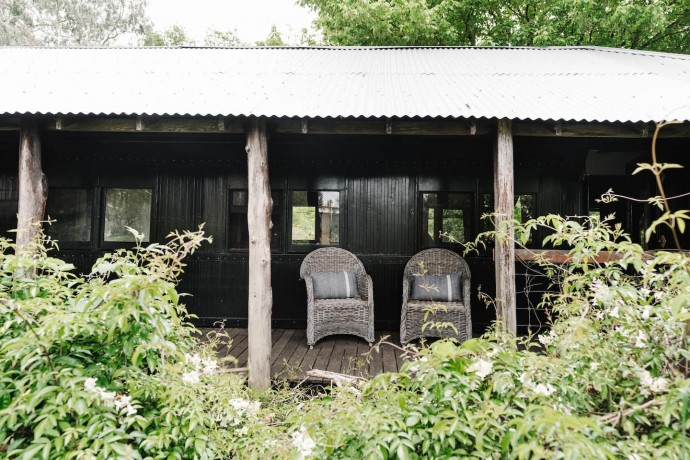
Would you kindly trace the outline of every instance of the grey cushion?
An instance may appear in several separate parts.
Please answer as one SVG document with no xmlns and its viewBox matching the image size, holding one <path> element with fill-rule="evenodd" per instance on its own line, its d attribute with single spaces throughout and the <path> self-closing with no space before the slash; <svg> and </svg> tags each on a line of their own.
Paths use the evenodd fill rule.
<svg viewBox="0 0 690 460">
<path fill-rule="evenodd" d="M 314 299 L 334 299 L 357 298 L 359 297 L 356 280 L 354 272 L 345 271 L 339 272 L 314 272 L 310 275 L 313 281 Z"/>
<path fill-rule="evenodd" d="M 458 273 L 445 275 L 436 275 L 414 276 L 412 282 L 412 287 L 410 297 L 411 299 L 433 301 L 458 302 L 462 301 L 461 292 L 461 275 Z"/>
</svg>

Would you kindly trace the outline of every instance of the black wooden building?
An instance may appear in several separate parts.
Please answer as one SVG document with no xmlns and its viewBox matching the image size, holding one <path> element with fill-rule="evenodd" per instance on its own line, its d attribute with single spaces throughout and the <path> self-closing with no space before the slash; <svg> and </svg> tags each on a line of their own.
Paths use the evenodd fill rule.
<svg viewBox="0 0 690 460">
<path fill-rule="evenodd" d="M 373 279 L 377 328 L 397 329 L 400 318 L 402 271 L 409 258 L 421 249 L 440 245 L 461 252 L 463 247 L 438 234 L 446 231 L 462 242 L 489 228 L 480 216 L 494 210 L 496 120 L 511 121 L 515 216 L 522 219 L 550 213 L 573 215 L 614 213 L 636 240 L 655 216 L 653 209 L 631 200 L 603 205 L 595 199 L 611 187 L 619 194 L 642 198 L 655 194 L 652 176 L 630 175 L 638 162 L 649 162 L 654 122 L 673 118 L 682 122 L 663 129 L 658 148 L 661 161 L 690 165 L 690 57 L 606 49 L 557 48 L 527 49 L 430 48 L 210 49 L 46 49 L 0 48 L 3 64 L 0 74 L 0 231 L 17 227 L 19 129 L 27 119 L 39 127 L 43 170 L 48 178 L 47 215 L 58 221 L 47 232 L 59 240 L 60 255 L 85 272 L 103 252 L 132 244 L 125 224 L 145 233 L 147 241 L 163 241 L 170 230 L 195 228 L 202 222 L 214 241 L 190 258 L 181 286 L 189 309 L 205 325 L 221 319 L 230 325 L 246 326 L 248 302 L 248 266 L 246 121 L 257 117 L 266 120 L 272 209 L 271 258 L 274 327 L 305 327 L 307 294 L 298 269 L 306 253 L 322 245 L 337 245 L 357 254 Z M 545 319 L 535 307 L 525 269 L 516 264 L 517 329 L 539 328 Z M 495 295 L 495 264 L 492 251 L 466 255 L 472 274 L 472 289 Z M 473 330 L 481 332 L 496 316 L 473 295 Z M 680 170 L 667 177 L 671 194 L 687 193 L 688 171 Z M 647 244 L 651 248 L 666 244 L 657 236 Z M 534 237 L 529 246 L 539 249 L 542 238 Z M 673 206 L 690 208 L 685 197 Z"/>
</svg>

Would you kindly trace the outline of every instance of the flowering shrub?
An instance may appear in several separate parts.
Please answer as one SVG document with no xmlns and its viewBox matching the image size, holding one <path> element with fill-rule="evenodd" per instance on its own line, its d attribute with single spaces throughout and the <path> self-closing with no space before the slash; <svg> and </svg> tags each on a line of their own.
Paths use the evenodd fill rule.
<svg viewBox="0 0 690 460">
<path fill-rule="evenodd" d="M 683 375 L 683 365 L 689 354 L 683 326 L 690 317 L 690 259 L 679 253 L 661 252 L 651 257 L 608 221 L 568 220 L 553 215 L 527 222 L 516 234 L 546 228 L 551 232 L 546 243 L 570 248 L 571 262 L 560 267 L 543 260 L 541 264 L 559 290 L 543 300 L 556 315 L 551 329 L 537 337 L 515 339 L 496 327 L 483 337 L 458 344 L 443 339 L 423 348 L 410 350 L 412 357 L 397 374 L 381 374 L 360 387 L 337 387 L 325 396 L 292 403 L 283 423 L 272 426 L 260 423 L 263 439 L 274 438 L 277 442 L 234 447 L 240 458 L 434 458 L 612 458 L 632 459 L 684 458 L 690 450 L 690 381 Z M 612 250 L 621 257 L 605 264 L 592 261 L 591 255 Z"/>
<path fill-rule="evenodd" d="M 96 262 L 91 275 L 81 278 L 72 274 L 72 265 L 48 256 L 43 243 L 37 242 L 27 251 L 18 251 L 8 240 L 0 239 L 0 457 L 28 459 L 87 458 L 225 458 L 231 441 L 243 424 L 257 415 L 259 403 L 250 400 L 241 378 L 222 372 L 212 351 L 213 341 L 206 347 L 200 347 L 193 327 L 185 323 L 186 313 L 173 284 L 183 267 L 183 257 L 196 249 L 205 239 L 200 232 L 175 234 L 167 245 L 154 244 L 104 256 Z"/>
</svg>

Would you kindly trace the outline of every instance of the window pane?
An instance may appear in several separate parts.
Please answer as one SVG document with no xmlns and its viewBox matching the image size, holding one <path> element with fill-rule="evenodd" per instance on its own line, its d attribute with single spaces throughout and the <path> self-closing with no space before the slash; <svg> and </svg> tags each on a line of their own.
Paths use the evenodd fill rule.
<svg viewBox="0 0 690 460">
<path fill-rule="evenodd" d="M 89 241 L 91 238 L 91 224 L 93 204 L 90 191 L 82 188 L 57 188 L 49 190 L 47 206 L 47 215 L 56 222 L 47 227 L 47 234 L 58 241 Z"/>
<path fill-rule="evenodd" d="M 330 245 L 339 243 L 339 227 L 340 215 L 339 211 L 340 191 L 325 191 L 321 192 L 311 191 L 292 191 L 292 225 L 291 240 L 293 244 L 317 244 Z"/>
<path fill-rule="evenodd" d="M 465 236 L 463 210 L 457 209 L 443 209 L 443 218 L 442 225 L 444 230 L 441 236 L 442 242 L 447 243 L 465 242 Z"/>
<path fill-rule="evenodd" d="M 152 194 L 151 189 L 131 189 L 111 188 L 105 190 L 105 209 L 104 242 L 134 242 L 134 236 L 125 227 L 130 227 L 145 235 L 143 241 L 150 241 L 150 229 Z"/>
<path fill-rule="evenodd" d="M 340 192 L 318 192 L 319 194 L 319 236 L 319 244 L 339 244 L 339 206 Z"/>
<path fill-rule="evenodd" d="M 534 218 L 534 206 L 535 200 L 534 195 L 528 194 L 520 194 L 522 195 L 517 195 L 515 204 L 514 213 L 514 217 L 518 222 L 523 223 L 529 220 Z"/>
<path fill-rule="evenodd" d="M 423 246 L 433 246 L 439 244 L 449 244 L 464 243 L 469 236 L 472 212 L 472 194 L 466 193 L 422 193 L 422 221 L 423 235 L 422 242 Z"/>
<path fill-rule="evenodd" d="M 246 190 L 232 190 L 230 198 L 230 207 L 228 237 L 228 246 L 233 249 L 247 249 L 249 245 L 248 228 L 247 214 L 248 210 L 248 194 Z"/>
<path fill-rule="evenodd" d="M 248 223 L 247 219 L 248 207 L 248 194 L 247 190 L 232 190 L 230 193 L 230 205 L 228 239 L 228 246 L 232 249 L 248 249 L 249 245 Z M 278 192 L 272 192 L 272 197 L 273 205 L 271 217 L 273 225 L 271 232 L 271 250 L 280 250 L 280 238 L 282 231 L 282 193 Z"/>
<path fill-rule="evenodd" d="M 312 244 L 316 243 L 316 210 L 315 201 L 312 193 L 304 191 L 293 191 L 292 195 L 293 199 L 292 204 L 292 243 L 297 244 Z"/>
<path fill-rule="evenodd" d="M 523 223 L 535 217 L 535 210 L 536 196 L 533 194 L 520 194 L 515 196 L 514 214 L 514 218 L 520 222 Z M 483 213 L 494 213 L 494 202 L 492 194 L 484 194 L 483 199 Z"/>
</svg>

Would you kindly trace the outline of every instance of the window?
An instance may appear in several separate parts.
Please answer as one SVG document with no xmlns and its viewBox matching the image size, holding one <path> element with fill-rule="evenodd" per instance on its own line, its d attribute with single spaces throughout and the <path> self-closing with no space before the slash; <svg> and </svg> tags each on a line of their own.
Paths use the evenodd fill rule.
<svg viewBox="0 0 690 460">
<path fill-rule="evenodd" d="M 515 196 L 514 217 L 517 221 L 523 223 L 535 217 L 536 203 L 536 194 L 519 194 Z M 493 194 L 483 194 L 483 213 L 494 213 L 494 199 Z M 492 224 L 489 222 L 485 222 L 484 227 L 488 229 Z"/>
<path fill-rule="evenodd" d="M 338 245 L 340 241 L 340 191 L 292 191 L 291 200 L 291 245 Z"/>
<path fill-rule="evenodd" d="M 515 195 L 514 214 L 514 219 L 521 223 L 524 223 L 531 219 L 535 218 L 536 214 L 536 194 L 519 194 Z M 494 198 L 493 194 L 483 194 L 482 212 L 486 214 L 490 214 L 495 212 L 494 207 Z M 482 225 L 483 231 L 493 231 L 492 220 L 488 219 L 482 219 Z M 531 234 L 528 243 L 532 243 L 535 235 Z"/>
<path fill-rule="evenodd" d="M 228 247 L 232 249 L 240 249 L 247 250 L 249 246 L 249 240 L 247 214 L 248 210 L 248 194 L 247 190 L 230 190 L 230 205 L 228 235 Z M 278 191 L 274 191 L 271 195 L 273 203 L 271 218 L 273 225 L 271 232 L 271 250 L 279 251 L 281 247 L 281 238 L 283 225 L 282 218 L 282 193 Z"/>
<path fill-rule="evenodd" d="M 134 242 L 135 238 L 125 227 L 129 227 L 144 235 L 143 241 L 150 242 L 152 198 L 152 189 L 120 188 L 109 188 L 105 190 L 104 207 L 104 225 L 103 238 L 104 242 Z"/>
<path fill-rule="evenodd" d="M 56 222 L 46 227 L 47 234 L 52 238 L 61 242 L 87 242 L 91 240 L 91 236 L 93 201 L 92 191 L 85 188 L 49 188 L 46 215 Z"/>
<path fill-rule="evenodd" d="M 471 237 L 472 229 L 472 207 L 473 198 L 471 193 L 422 193 L 422 246 L 426 247 L 458 244 L 466 242 Z"/>
</svg>

